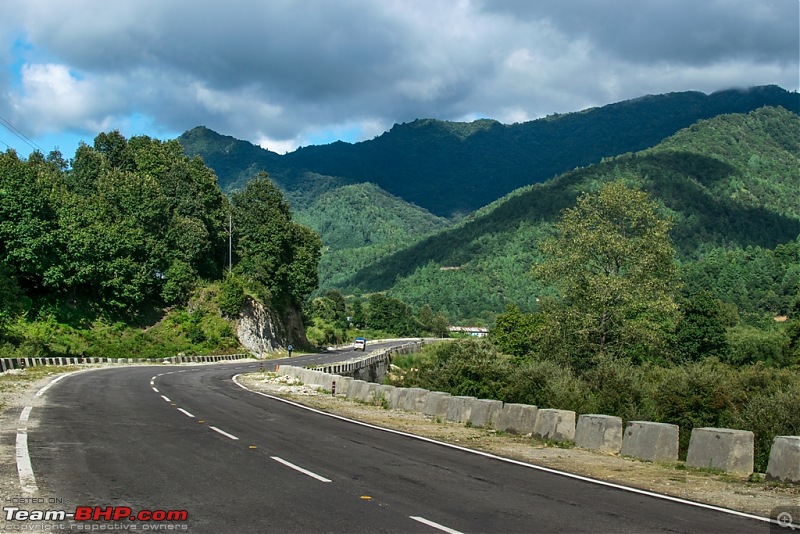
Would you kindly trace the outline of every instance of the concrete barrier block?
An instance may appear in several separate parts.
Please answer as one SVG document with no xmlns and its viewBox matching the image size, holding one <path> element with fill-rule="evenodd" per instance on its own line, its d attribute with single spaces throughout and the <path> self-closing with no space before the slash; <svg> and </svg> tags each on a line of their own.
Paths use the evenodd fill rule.
<svg viewBox="0 0 800 534">
<path fill-rule="evenodd" d="M 293 378 L 302 382 L 302 378 L 304 369 L 303 368 L 290 366 L 289 369 L 290 370 L 289 375 Z"/>
<path fill-rule="evenodd" d="M 653 462 L 674 462 L 678 460 L 679 440 L 679 427 L 673 424 L 638 421 L 632 421 L 627 424 L 623 439 L 622 455 L 629 456 Z"/>
<path fill-rule="evenodd" d="M 369 403 L 373 402 L 376 390 L 377 390 L 378 384 L 371 382 L 364 382 L 361 386 L 358 399 L 364 402 Z"/>
<path fill-rule="evenodd" d="M 575 445 L 581 448 L 617 454 L 621 451 L 623 438 L 623 426 L 621 417 L 593 414 L 581 414 L 578 418 L 577 425 L 575 431 Z"/>
<path fill-rule="evenodd" d="M 449 404 L 450 393 L 438 391 L 428 392 L 423 410 L 423 414 L 433 417 L 442 418 L 442 419 L 446 417 Z"/>
<path fill-rule="evenodd" d="M 401 410 L 405 410 L 405 408 L 409 394 L 409 388 L 399 388 L 400 390 L 398 393 L 396 401 L 397 403 L 395 408 Z"/>
<path fill-rule="evenodd" d="M 350 388 L 350 386 L 353 380 L 351 377 L 339 376 L 335 381 L 336 391 L 336 395 L 342 395 L 346 396 Z"/>
<path fill-rule="evenodd" d="M 394 410 L 399 408 L 399 401 L 402 391 L 407 388 L 396 387 L 391 393 L 389 397 L 388 402 L 389 408 Z"/>
<path fill-rule="evenodd" d="M 392 394 L 394 390 L 399 389 L 395 386 L 389 385 L 378 385 L 375 392 L 375 398 L 376 404 L 378 404 L 388 408 Z M 377 402 L 381 399 L 381 402 Z"/>
<path fill-rule="evenodd" d="M 405 400 L 404 410 L 412 412 L 422 412 L 424 409 L 426 398 L 429 391 L 422 388 L 408 388 Z"/>
<path fill-rule="evenodd" d="M 349 385 L 346 396 L 348 399 L 355 400 L 360 398 L 359 396 L 360 394 L 361 386 L 367 382 L 360 380 L 352 380 Z"/>
<path fill-rule="evenodd" d="M 551 409 L 540 409 L 537 413 L 537 417 L 534 427 L 533 436 L 538 438 L 562 441 L 574 441 L 576 424 L 574 411 Z"/>
<path fill-rule="evenodd" d="M 513 434 L 527 435 L 533 433 L 538 412 L 537 406 L 514 403 L 505 403 L 502 409 L 495 424 L 495 429 Z"/>
<path fill-rule="evenodd" d="M 498 400 L 481 399 L 477 399 L 472 406 L 469 417 L 467 422 L 473 427 L 488 428 L 493 428 L 494 423 L 502 410 L 503 402 Z"/>
<path fill-rule="evenodd" d="M 768 480 L 778 480 L 786 482 L 800 483 L 800 436 L 778 436 L 774 438 L 769 457 L 766 476 Z"/>
<path fill-rule="evenodd" d="M 328 373 L 320 373 L 319 379 L 319 383 L 325 391 L 331 391 L 332 385 L 336 375 Z"/>
<path fill-rule="evenodd" d="M 291 376 L 292 371 L 293 367 L 288 365 L 279 365 L 277 368 L 276 373 L 281 376 Z"/>
<path fill-rule="evenodd" d="M 469 419 L 473 403 L 477 400 L 475 397 L 467 396 L 451 396 L 449 399 L 447 413 L 445 417 L 445 420 L 458 423 L 464 423 Z"/>
<path fill-rule="evenodd" d="M 713 468 L 732 473 L 749 475 L 753 472 L 754 464 L 754 434 L 749 431 L 702 427 L 692 429 L 686 461 L 687 466 L 702 468 Z"/>
</svg>

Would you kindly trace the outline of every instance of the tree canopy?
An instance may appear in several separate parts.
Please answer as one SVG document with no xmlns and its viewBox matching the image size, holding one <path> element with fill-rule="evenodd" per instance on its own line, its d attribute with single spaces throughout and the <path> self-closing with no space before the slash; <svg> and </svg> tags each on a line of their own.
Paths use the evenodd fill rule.
<svg viewBox="0 0 800 534">
<path fill-rule="evenodd" d="M 0 282 L 3 294 L 21 293 L 41 308 L 46 302 L 52 309 L 79 308 L 101 315 L 132 316 L 149 306 L 162 306 L 185 301 L 198 280 L 219 280 L 226 264 L 228 248 L 227 222 L 233 206 L 218 186 L 216 176 L 199 158 L 188 159 L 177 141 L 164 142 L 143 136 L 127 139 L 116 131 L 98 134 L 92 146 L 81 144 L 69 166 L 58 151 L 45 157 L 36 151 L 25 161 L 12 150 L 0 153 Z M 279 190 L 265 177 L 235 196 L 234 204 L 239 271 L 262 284 L 284 304 L 297 304 L 316 287 L 316 272 L 320 246 L 319 237 L 309 229 L 292 222 L 288 206 Z M 3 302 L 2 316 L 8 318 L 12 306 Z"/>
<path fill-rule="evenodd" d="M 534 268 L 537 276 L 557 287 L 563 304 L 554 315 L 563 333 L 575 347 L 587 354 L 611 354 L 645 359 L 664 350 L 666 332 L 665 324 L 673 324 L 677 311 L 674 294 L 679 290 L 674 249 L 669 237 L 670 221 L 659 215 L 657 206 L 645 193 L 628 187 L 620 180 L 602 186 L 596 193 L 581 195 L 576 206 L 565 210 L 556 227 L 556 235 L 541 245 L 545 260 Z"/>
</svg>

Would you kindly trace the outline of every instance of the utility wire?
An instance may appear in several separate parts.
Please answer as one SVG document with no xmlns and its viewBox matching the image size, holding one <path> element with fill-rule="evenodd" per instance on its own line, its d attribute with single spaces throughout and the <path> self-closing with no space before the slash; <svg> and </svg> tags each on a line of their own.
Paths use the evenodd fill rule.
<svg viewBox="0 0 800 534">
<path fill-rule="evenodd" d="M 35 150 L 44 153 L 43 149 L 40 147 L 33 141 L 6 119 L 0 115 L 0 123 L 13 134 L 16 136 Z"/>
</svg>

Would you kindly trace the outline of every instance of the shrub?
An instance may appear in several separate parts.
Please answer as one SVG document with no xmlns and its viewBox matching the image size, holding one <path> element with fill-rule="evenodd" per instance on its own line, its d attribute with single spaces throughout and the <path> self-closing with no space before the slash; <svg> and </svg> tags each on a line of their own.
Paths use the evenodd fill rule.
<svg viewBox="0 0 800 534">
<path fill-rule="evenodd" d="M 744 365 L 762 361 L 772 365 L 782 366 L 790 363 L 789 352 L 789 338 L 782 332 L 778 330 L 764 330 L 749 326 L 738 326 L 728 329 L 728 339 L 730 347 L 729 353 L 725 361 L 734 365 Z"/>
<path fill-rule="evenodd" d="M 230 317 L 237 316 L 245 302 L 246 299 L 243 282 L 235 275 L 228 275 L 220 284 L 220 290 L 218 298 L 218 305 L 221 312 L 225 315 Z"/>
</svg>

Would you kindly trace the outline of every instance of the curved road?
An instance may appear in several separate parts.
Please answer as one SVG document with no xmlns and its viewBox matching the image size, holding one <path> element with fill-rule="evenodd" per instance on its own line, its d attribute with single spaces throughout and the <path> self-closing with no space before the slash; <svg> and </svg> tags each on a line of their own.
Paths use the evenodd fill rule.
<svg viewBox="0 0 800 534">
<path fill-rule="evenodd" d="M 126 519 L 92 524 L 67 520 L 66 528 L 114 527 L 114 531 L 173 527 L 179 531 L 204 532 L 646 532 L 768 532 L 769 525 L 761 521 L 674 502 L 546 472 L 332 417 L 238 387 L 231 377 L 260 369 L 259 362 L 217 365 L 109 368 L 73 374 L 51 386 L 45 394 L 45 404 L 32 410 L 28 430 L 28 445 L 39 496 L 64 503 L 59 507 L 71 512 L 78 506 L 130 508 L 134 512 L 145 510 L 186 511 L 187 519 L 160 524 Z M 299 356 L 290 360 L 298 365 L 309 359 L 342 360 L 341 354 Z M 265 362 L 271 367 L 289 360 Z"/>
</svg>

